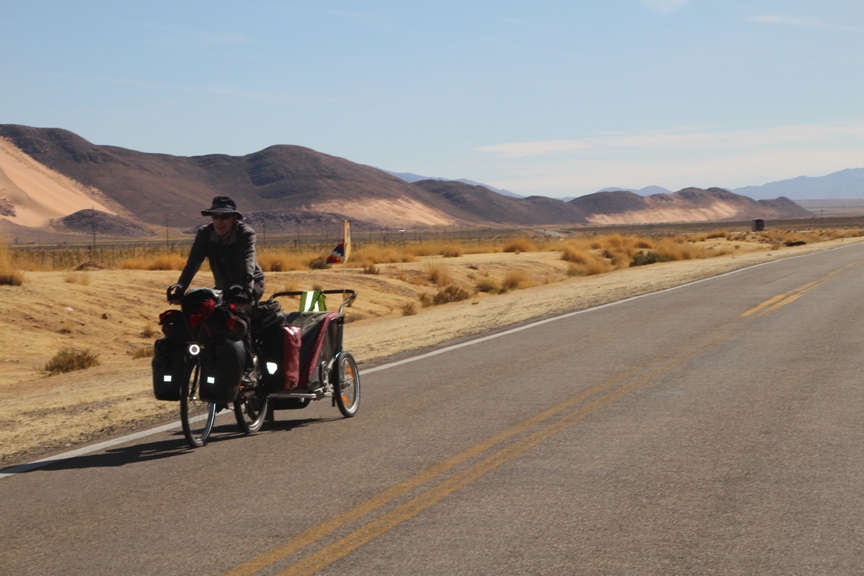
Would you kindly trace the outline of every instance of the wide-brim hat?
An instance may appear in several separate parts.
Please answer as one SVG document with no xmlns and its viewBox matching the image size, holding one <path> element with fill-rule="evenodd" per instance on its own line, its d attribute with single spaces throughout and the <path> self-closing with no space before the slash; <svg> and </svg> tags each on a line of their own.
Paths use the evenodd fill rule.
<svg viewBox="0 0 864 576">
<path fill-rule="evenodd" d="M 231 198 L 227 196 L 218 196 L 213 198 L 211 208 L 202 210 L 201 214 L 205 216 L 210 216 L 216 214 L 233 214 L 237 215 L 238 219 L 243 219 L 243 215 L 237 210 L 235 201 Z"/>
</svg>

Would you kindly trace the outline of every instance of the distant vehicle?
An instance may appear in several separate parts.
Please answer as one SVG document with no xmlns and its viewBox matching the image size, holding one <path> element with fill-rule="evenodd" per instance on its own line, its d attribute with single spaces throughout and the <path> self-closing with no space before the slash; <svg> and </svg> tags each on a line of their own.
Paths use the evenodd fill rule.
<svg viewBox="0 0 864 576">
<path fill-rule="evenodd" d="M 765 224 L 763 219 L 754 219 L 752 223 L 752 231 L 756 232 L 764 230 Z"/>
</svg>

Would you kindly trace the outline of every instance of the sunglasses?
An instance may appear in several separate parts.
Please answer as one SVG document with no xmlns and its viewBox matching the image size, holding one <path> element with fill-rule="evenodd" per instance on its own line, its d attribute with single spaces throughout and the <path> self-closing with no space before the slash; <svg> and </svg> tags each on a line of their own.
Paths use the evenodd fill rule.
<svg viewBox="0 0 864 576">
<path fill-rule="evenodd" d="M 231 218 L 234 217 L 234 214 L 213 214 L 211 215 L 213 220 L 226 220 Z"/>
</svg>

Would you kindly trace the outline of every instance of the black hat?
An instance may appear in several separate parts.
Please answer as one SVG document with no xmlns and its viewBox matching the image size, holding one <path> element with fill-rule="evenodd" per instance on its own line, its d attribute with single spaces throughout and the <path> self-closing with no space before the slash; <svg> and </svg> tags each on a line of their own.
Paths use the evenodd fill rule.
<svg viewBox="0 0 864 576">
<path fill-rule="evenodd" d="M 238 219 L 242 219 L 243 215 L 237 211 L 235 201 L 231 198 L 227 196 L 218 196 L 213 198 L 212 203 L 212 207 L 201 211 L 202 215 L 207 216 L 215 214 L 237 214 Z"/>
</svg>

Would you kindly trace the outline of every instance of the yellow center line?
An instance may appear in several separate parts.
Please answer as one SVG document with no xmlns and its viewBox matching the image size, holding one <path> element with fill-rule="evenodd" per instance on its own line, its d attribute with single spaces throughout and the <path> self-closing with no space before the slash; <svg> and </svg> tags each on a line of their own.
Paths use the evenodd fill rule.
<svg viewBox="0 0 864 576">
<path fill-rule="evenodd" d="M 569 408 L 582 402 L 615 383 L 603 383 L 586 390 L 563 402 L 485 440 L 435 465 L 415 476 L 390 488 L 361 504 L 316 526 L 261 555 L 246 562 L 223 574 L 223 576 L 248 576 L 321 539 L 334 531 L 428 482 L 453 468 L 518 435 Z"/>
<path fill-rule="evenodd" d="M 435 465 L 415 476 L 391 487 L 372 498 L 312 528 L 276 547 L 226 572 L 222 576 L 249 576 L 286 558 L 418 488 L 437 479 L 439 483 L 428 487 L 410 500 L 360 526 L 335 542 L 308 556 L 281 572 L 278 576 L 295 576 L 313 574 L 416 515 L 487 473 L 642 386 L 658 376 L 682 364 L 705 349 L 730 336 L 733 332 L 724 330 L 732 321 L 700 339 L 703 343 L 694 342 L 663 357 L 615 376 L 578 394 Z M 819 280 L 806 283 L 800 287 L 773 297 L 738 316 L 742 318 L 755 314 L 768 314 L 790 303 L 827 282 L 836 274 L 856 264 L 852 264 Z M 439 480 L 445 474 L 493 449 L 490 454 L 448 478 Z M 502 444 L 524 433 L 528 435 L 508 445 Z M 541 425 L 540 430 L 528 431 Z"/>
<path fill-rule="evenodd" d="M 444 498 L 552 436 L 564 430 L 647 383 L 658 375 L 682 364 L 709 346 L 713 345 L 728 335 L 715 338 L 708 344 L 693 348 L 659 367 L 626 384 L 620 386 L 509 446 L 504 447 L 459 473 L 435 486 L 395 509 L 355 530 L 348 535 L 284 570 L 277 576 L 307 576 L 317 572 L 435 504 Z"/>
<path fill-rule="evenodd" d="M 802 296 L 812 291 L 830 281 L 838 274 L 852 267 L 858 266 L 860 264 L 854 263 L 832 272 L 820 279 L 809 282 L 799 287 L 771 298 L 751 309 L 741 314 L 740 317 L 743 318 L 757 313 L 764 315 L 771 313 L 795 301 Z"/>
<path fill-rule="evenodd" d="M 712 341 L 702 346 L 688 345 L 683 353 L 670 353 L 652 361 L 656 368 L 635 367 L 576 395 L 433 466 L 410 479 L 396 485 L 365 502 L 310 529 L 278 546 L 226 572 L 222 576 L 248 576 L 281 560 L 384 505 L 438 477 L 459 465 L 543 423 L 605 391 L 605 395 L 582 407 L 509 447 L 505 447 L 453 477 L 430 489 L 385 515 L 364 525 L 336 543 L 306 558 L 282 574 L 313 573 L 404 521 L 485 473 L 642 385 L 661 373 L 682 363 L 709 345 L 714 345 Z"/>
</svg>

